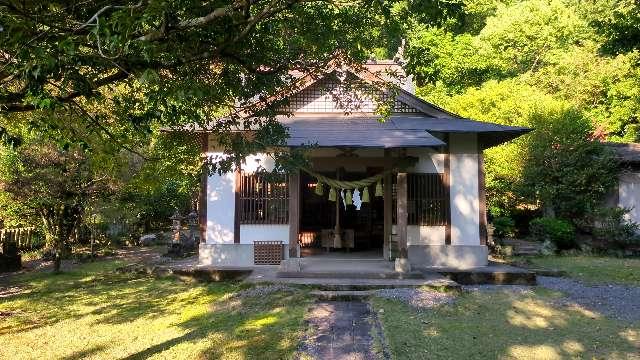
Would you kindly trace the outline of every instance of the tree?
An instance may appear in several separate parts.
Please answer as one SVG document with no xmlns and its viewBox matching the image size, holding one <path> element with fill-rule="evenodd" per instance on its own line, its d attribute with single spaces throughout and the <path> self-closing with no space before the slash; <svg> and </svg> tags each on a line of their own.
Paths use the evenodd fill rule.
<svg viewBox="0 0 640 360">
<path fill-rule="evenodd" d="M 74 231 L 79 227 L 86 205 L 95 198 L 106 195 L 113 185 L 112 180 L 107 174 L 99 173 L 98 168 L 89 157 L 86 150 L 76 145 L 61 147 L 47 141 L 35 141 L 18 147 L 4 145 L 0 146 L 0 189 L 3 193 L 4 201 L 18 205 L 23 209 L 23 214 L 36 216 L 41 220 L 47 246 L 54 250 L 54 271 L 59 272 L 62 256 Z"/>
<path fill-rule="evenodd" d="M 600 142 L 591 138 L 593 129 L 589 121 L 583 117 L 581 113 L 571 108 L 539 109 L 531 114 L 531 123 L 536 129 L 529 137 L 527 164 L 524 170 L 524 182 L 525 190 L 531 198 L 536 198 L 540 200 L 547 215 L 560 217 L 574 222 L 599 207 L 605 196 L 616 182 L 617 167 L 612 153 Z"/>
</svg>

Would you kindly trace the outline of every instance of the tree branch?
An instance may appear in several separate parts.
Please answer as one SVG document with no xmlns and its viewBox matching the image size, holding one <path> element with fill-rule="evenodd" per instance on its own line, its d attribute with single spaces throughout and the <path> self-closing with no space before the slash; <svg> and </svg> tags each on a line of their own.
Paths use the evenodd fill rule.
<svg viewBox="0 0 640 360">
<path fill-rule="evenodd" d="M 121 70 L 113 74 L 100 79 L 94 82 L 92 90 L 96 90 L 101 87 L 112 83 L 126 79 L 130 74 L 123 70 Z M 31 104 L 17 103 L 6 103 L 4 104 L 0 103 L 0 111 L 13 112 L 22 112 L 35 110 L 39 109 L 35 105 Z M 75 91 L 63 96 L 55 97 L 55 100 L 61 103 L 69 102 L 78 97 L 88 95 L 83 92 Z M 8 96 L 8 98 L 23 98 L 25 94 L 12 94 L 16 96 Z"/>
</svg>

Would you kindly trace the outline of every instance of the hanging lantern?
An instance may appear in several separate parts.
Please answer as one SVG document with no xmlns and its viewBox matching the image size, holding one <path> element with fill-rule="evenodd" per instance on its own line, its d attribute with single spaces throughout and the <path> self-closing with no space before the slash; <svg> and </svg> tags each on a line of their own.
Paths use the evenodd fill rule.
<svg viewBox="0 0 640 360">
<path fill-rule="evenodd" d="M 369 197 L 369 193 L 368 186 L 365 186 L 363 190 L 363 192 L 361 198 L 362 203 L 368 203 L 370 201 Z"/>
<path fill-rule="evenodd" d="M 352 205 L 353 203 L 352 198 L 352 194 L 351 190 L 347 190 L 345 196 L 345 201 L 346 205 Z"/>
<path fill-rule="evenodd" d="M 329 196 L 328 200 L 331 201 L 336 201 L 337 198 L 335 189 L 332 187 L 331 187 L 329 192 Z"/>
<path fill-rule="evenodd" d="M 319 181 L 318 181 L 315 187 L 315 194 L 321 196 L 323 195 L 323 186 L 321 182 Z"/>
<path fill-rule="evenodd" d="M 382 197 L 383 195 L 383 187 L 381 181 L 378 181 L 376 185 L 375 194 L 376 197 Z"/>
</svg>

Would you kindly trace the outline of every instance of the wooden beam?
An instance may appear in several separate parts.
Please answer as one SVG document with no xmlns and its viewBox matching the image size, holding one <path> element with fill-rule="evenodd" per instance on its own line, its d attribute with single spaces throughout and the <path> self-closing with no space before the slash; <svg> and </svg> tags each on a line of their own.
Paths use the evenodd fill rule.
<svg viewBox="0 0 640 360">
<path fill-rule="evenodd" d="M 407 173 L 398 173 L 397 178 L 397 228 L 398 238 L 399 258 L 408 258 L 407 243 L 407 229 L 408 221 L 407 200 L 408 196 L 407 187 Z"/>
<path fill-rule="evenodd" d="M 401 157 L 391 157 L 389 149 L 385 149 L 385 157 L 312 157 L 310 160 L 313 169 L 335 169 L 339 167 L 351 168 L 358 167 L 364 168 L 369 167 L 379 167 L 392 168 L 397 165 L 400 161 L 407 162 L 409 160 L 418 161 L 418 157 L 409 157 L 405 156 Z"/>
<path fill-rule="evenodd" d="M 451 209 L 452 203 L 451 198 L 451 194 L 450 161 L 450 137 L 447 133 L 445 142 L 447 143 L 444 154 L 444 176 L 443 176 L 446 194 L 446 198 L 448 199 L 446 209 L 445 241 L 445 245 L 451 245 Z"/>
<path fill-rule="evenodd" d="M 235 167 L 234 173 L 235 177 L 234 186 L 235 203 L 234 210 L 234 243 L 239 245 L 240 241 L 240 195 L 241 177 L 242 179 L 241 172 L 241 167 L 239 163 Z"/>
<path fill-rule="evenodd" d="M 201 177 L 201 179 L 198 209 L 199 220 L 200 242 L 206 242 L 207 226 L 207 220 L 208 178 L 208 172 L 207 167 L 203 166 Z M 205 165 L 207 160 L 207 154 L 209 149 L 208 138 L 208 133 L 203 133 L 201 136 L 201 148 L 203 160 L 203 165 Z"/>
<path fill-rule="evenodd" d="M 384 236 L 383 243 L 383 257 L 388 260 L 390 260 L 390 244 L 392 232 L 392 210 L 393 212 L 392 203 L 392 176 L 390 172 L 384 176 L 383 183 L 383 232 Z M 385 149 L 385 158 L 390 158 L 390 150 Z M 389 165 L 385 166 L 385 170 L 391 169 Z"/>
<path fill-rule="evenodd" d="M 483 154 L 481 147 L 478 150 L 478 187 L 479 209 L 479 227 L 480 245 L 486 245 L 488 236 L 487 231 L 486 199 L 485 176 Z"/>
<path fill-rule="evenodd" d="M 289 217 L 289 257 L 294 258 L 299 257 L 298 250 L 298 241 L 300 222 L 301 195 L 300 188 L 300 178 L 299 171 L 296 171 L 289 174 L 289 207 L 288 211 Z"/>
</svg>

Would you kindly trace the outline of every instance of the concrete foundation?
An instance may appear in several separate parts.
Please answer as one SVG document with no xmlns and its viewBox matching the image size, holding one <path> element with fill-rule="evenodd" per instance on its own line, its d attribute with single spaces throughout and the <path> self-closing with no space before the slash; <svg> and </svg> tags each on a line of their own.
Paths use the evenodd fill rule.
<svg viewBox="0 0 640 360">
<path fill-rule="evenodd" d="M 486 246 L 464 245 L 408 245 L 408 258 L 411 265 L 437 267 L 449 267 L 461 269 L 488 265 L 488 249 Z"/>
<path fill-rule="evenodd" d="M 254 244 L 199 244 L 199 265 L 208 266 L 217 266 L 254 267 Z M 289 258 L 286 246 L 283 250 L 283 259 L 287 259 Z"/>
<path fill-rule="evenodd" d="M 199 264 L 207 266 L 254 266 L 254 256 L 253 251 L 254 249 L 252 244 L 199 244 Z"/>
</svg>

